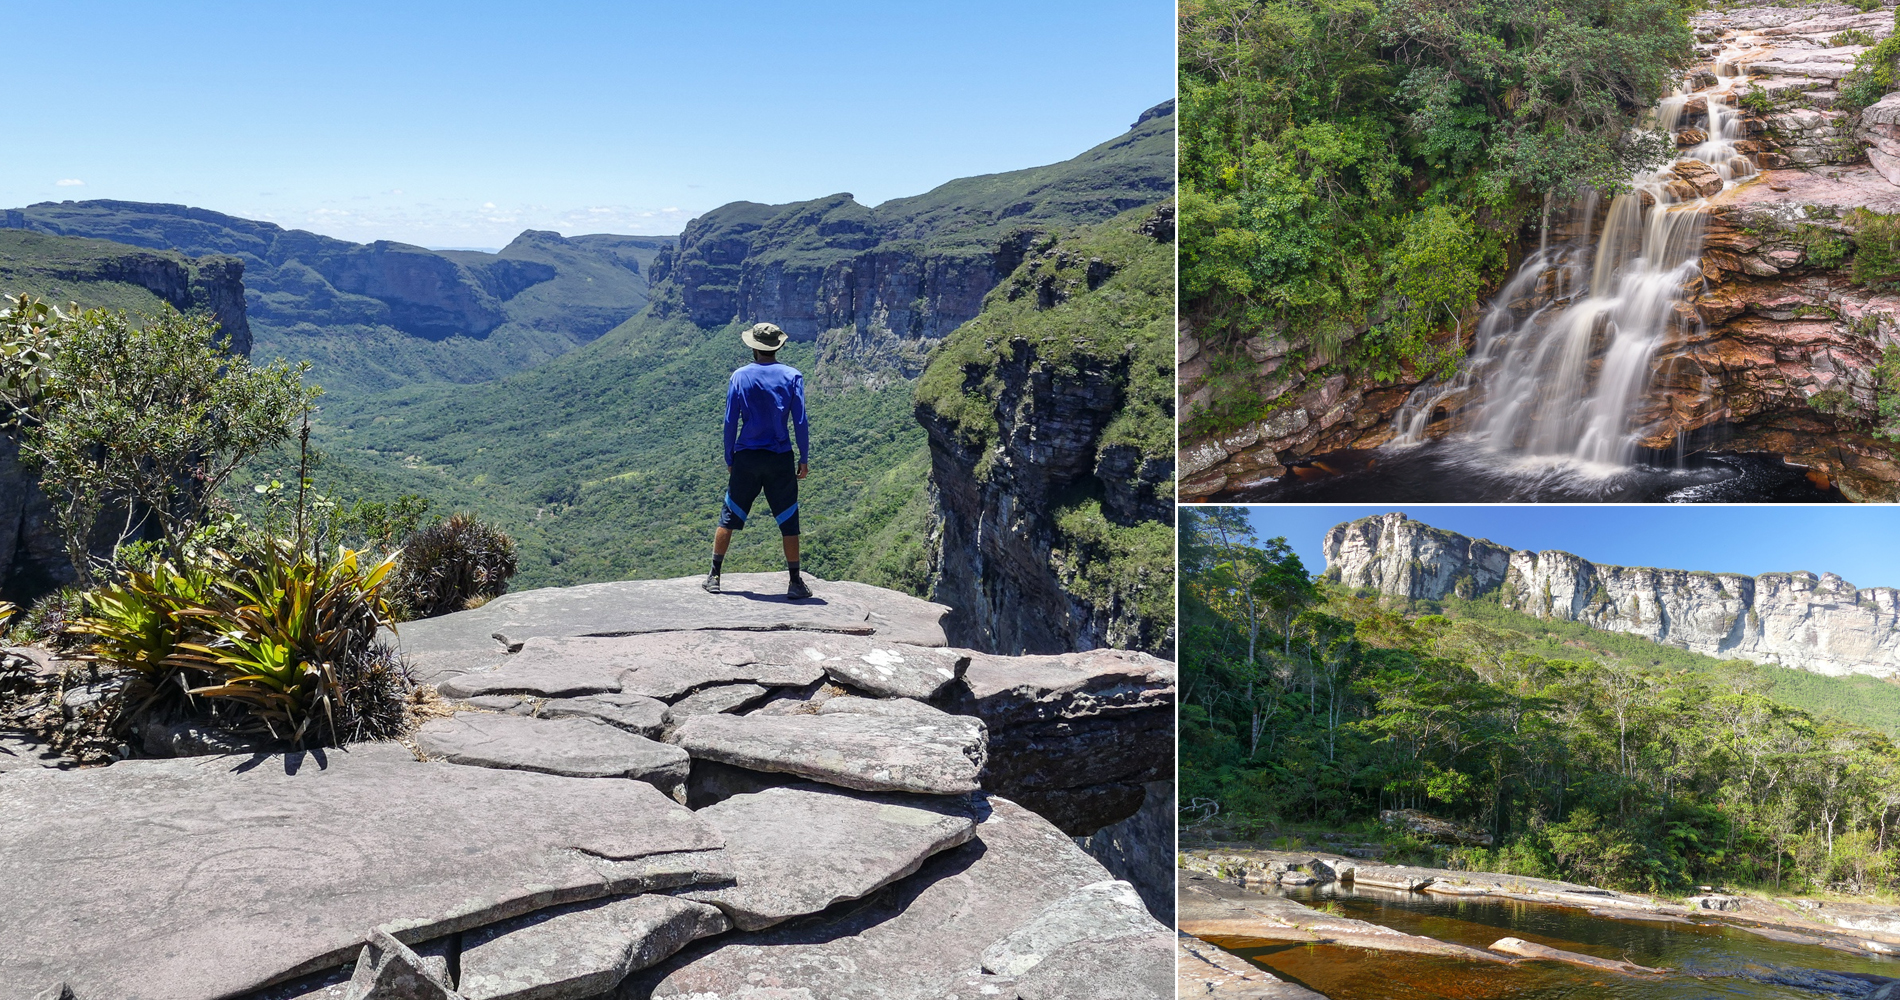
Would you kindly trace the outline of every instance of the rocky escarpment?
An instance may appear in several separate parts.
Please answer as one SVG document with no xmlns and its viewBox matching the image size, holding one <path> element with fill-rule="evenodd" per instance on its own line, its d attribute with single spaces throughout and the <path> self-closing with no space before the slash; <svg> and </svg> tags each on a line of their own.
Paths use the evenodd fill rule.
<svg viewBox="0 0 1900 1000">
<path fill-rule="evenodd" d="M 1761 576 L 1600 565 L 1560 551 L 1526 552 L 1436 529 L 1394 513 L 1336 525 L 1325 538 L 1328 581 L 1408 599 L 1475 598 L 1494 594 L 1503 606 L 1536 616 L 1578 622 L 1717 657 L 1745 659 L 1833 675 L 1861 673 L 1885 677 L 1900 676 L 1900 591 L 1890 588 L 1857 589 L 1834 574 L 1768 573 Z"/>
<path fill-rule="evenodd" d="M 1879 401 L 1900 387 L 1878 385 L 1877 366 L 1886 350 L 1900 343 L 1900 296 L 1852 280 L 1851 258 L 1856 208 L 1891 216 L 1900 208 L 1900 93 L 1858 112 L 1840 104 L 1839 86 L 1861 53 L 1893 32 L 1893 7 L 1866 12 L 1833 3 L 1788 8 L 1744 8 L 1695 15 L 1699 60 L 1686 74 L 1693 88 L 1712 84 L 1718 72 L 1746 73 L 1749 83 L 1722 97 L 1741 110 L 1738 152 L 1752 160 L 1760 172 L 1727 190 L 1692 164 L 1681 168 L 1685 197 L 1708 194 L 1702 273 L 1653 358 L 1651 382 L 1632 418 L 1640 445 L 1658 452 L 1708 450 L 1774 453 L 1857 501 L 1900 500 L 1900 458 Z M 1243 345 L 1261 395 L 1288 400 L 1265 419 L 1222 435 L 1183 442 L 1182 497 L 1199 498 L 1262 486 L 1287 475 L 1290 468 L 1331 451 L 1377 449 L 1396 437 L 1395 417 L 1421 380 L 1409 373 L 1388 384 L 1352 380 L 1329 367 L 1305 345 L 1263 333 Z M 1185 323 L 1180 331 L 1184 420 L 1212 397 L 1214 358 Z M 1457 433 L 1467 398 L 1444 396 L 1426 417 L 1426 438 Z M 1708 96 L 1690 98 L 1679 119 L 1678 143 L 1688 148 L 1706 139 Z M 1549 234 L 1552 242 L 1600 233 L 1605 204 L 1583 227 L 1567 224 L 1557 204 Z M 1519 302 L 1499 303 L 1519 318 L 1554 301 L 1557 290 L 1547 281 Z M 1474 309 L 1457 324 L 1469 352 L 1482 314 Z M 1521 240 L 1528 247 L 1539 237 L 1534 227 Z"/>
<path fill-rule="evenodd" d="M 734 202 L 690 222 L 675 251 L 662 252 L 651 268 L 656 314 L 686 316 L 701 327 L 769 320 L 798 340 L 820 343 L 820 379 L 829 384 L 873 383 L 920 375 L 931 347 L 980 311 L 986 294 L 1020 265 L 1029 246 L 1053 228 L 1095 222 L 1166 197 L 1173 188 L 1174 108 L 1172 100 L 1143 114 L 1127 133 L 1061 164 L 953 181 L 925 194 L 866 207 L 845 193 L 783 206 Z"/>
<path fill-rule="evenodd" d="M 0 294 L 29 293 L 61 303 L 147 310 L 166 307 L 207 314 L 216 320 L 233 353 L 249 355 L 253 342 L 246 312 L 243 261 L 229 256 L 190 257 L 99 240 L 0 229 Z M 22 603 L 77 578 L 62 542 L 53 508 L 39 488 L 38 476 L 21 462 L 17 436 L 0 431 L 0 598 Z"/>
<path fill-rule="evenodd" d="M 0 995 L 318 1000 L 433 997 L 443 1000 L 633 1000 L 778 995 L 869 998 L 1171 996 L 1170 936 L 1128 883 L 1095 861 L 1049 820 L 998 789 L 1099 782 L 1099 760 L 1012 740 L 1026 725 L 1100 722 L 1111 705 L 1172 700 L 1172 666 L 1137 653 L 1020 660 L 945 647 L 941 606 L 861 585 L 812 580 L 818 599 L 794 604 L 766 594 L 780 576 L 734 574 L 716 597 L 690 579 L 626 582 L 508 595 L 474 611 L 402 625 L 395 638 L 415 673 L 441 695 L 409 744 L 359 744 L 333 751 L 133 760 L 77 770 L 0 731 L 0 871 L 17 898 L 0 912 L 9 958 L 0 965 Z M 55 672 L 83 691 L 84 669 L 34 652 L 26 668 Z M 403 979 L 424 984 L 420 993 L 390 990 Z M 1148 889 L 1168 893 L 1165 869 Z M 1008 755 L 1009 777 L 988 765 Z"/>
<path fill-rule="evenodd" d="M 1172 321 L 1172 204 L 1057 237 L 1039 239 L 1003 286 L 992 292 L 983 314 L 940 347 L 918 388 L 916 414 L 928 433 L 939 516 L 934 596 L 957 610 L 949 624 L 956 642 L 1004 653 L 1052 653 L 1111 646 L 1169 654 L 1172 647 L 1172 425 L 1166 377 L 1172 366 L 1166 330 Z"/>
</svg>

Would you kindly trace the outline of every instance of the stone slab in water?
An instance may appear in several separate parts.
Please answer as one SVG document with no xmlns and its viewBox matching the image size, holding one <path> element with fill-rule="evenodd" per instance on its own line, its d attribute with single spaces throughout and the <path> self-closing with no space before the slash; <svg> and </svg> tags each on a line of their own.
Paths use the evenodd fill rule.
<svg viewBox="0 0 1900 1000">
<path fill-rule="evenodd" d="M 723 594 L 711 595 L 700 589 L 701 577 L 599 583 L 565 588 L 546 588 L 505 595 L 474 610 L 401 624 L 398 631 L 404 653 L 480 647 L 480 640 L 493 636 L 511 647 L 534 637 L 604 636 L 707 629 L 746 630 L 793 630 L 878 635 L 889 641 L 944 646 L 941 619 L 950 609 L 890 590 L 845 582 L 829 582 L 807 575 L 814 597 L 794 602 L 784 596 L 785 576 L 770 574 L 726 574 Z"/>
<path fill-rule="evenodd" d="M 559 907 L 485 927 L 464 935 L 458 991 L 470 1000 L 577 1000 L 609 993 L 629 974 L 667 958 L 692 941 L 729 931 L 732 922 L 714 906 L 665 895 L 650 894 Z"/>
<path fill-rule="evenodd" d="M 1185 998 L 1208 998 L 1212 1000 L 1326 1000 L 1323 996 L 1304 987 L 1284 982 L 1245 960 L 1191 935 L 1178 933 L 1176 997 Z"/>
<path fill-rule="evenodd" d="M 827 784 L 865 791 L 886 791 L 944 795 L 963 794 L 977 790 L 986 750 L 984 727 L 978 719 L 948 715 L 941 721 L 844 714 L 801 716 L 695 716 L 682 723 L 671 739 L 695 759 L 711 760 L 750 770 L 795 774 Z"/>
<path fill-rule="evenodd" d="M 626 730 L 646 736 L 656 736 L 663 727 L 667 706 L 663 702 L 640 695 L 624 693 L 605 693 L 579 697 L 550 699 L 542 703 L 537 714 L 541 718 L 565 718 L 576 717 L 596 719 Z"/>
<path fill-rule="evenodd" d="M 651 889 L 716 883 L 730 878 L 717 832 L 647 784 L 415 762 L 394 753 L 330 753 L 128 761 L 97 769 L 16 771 L 0 778 L 0 881 L 8 895 L 0 911 L 0 997 L 27 997 L 64 980 L 81 1000 L 214 1000 L 345 963 L 359 951 L 372 927 L 387 926 L 405 942 L 424 941 L 553 905 Z"/>
<path fill-rule="evenodd" d="M 916 871 L 929 857 L 970 840 L 975 824 L 967 801 L 848 793 L 807 784 L 736 795 L 698 811 L 695 816 L 720 831 L 737 874 L 735 886 L 687 893 L 687 897 L 719 905 L 741 930 L 759 930 L 793 917 L 816 913 L 842 900 L 857 899 Z"/>
<path fill-rule="evenodd" d="M 649 783 L 669 792 L 683 784 L 689 769 L 688 755 L 677 747 L 642 737 L 605 723 L 585 718 L 547 719 L 492 713 L 459 713 L 450 718 L 429 720 L 416 732 L 415 743 L 424 754 L 455 764 L 530 771 L 575 777 L 596 778 L 625 777 Z"/>
<path fill-rule="evenodd" d="M 767 969 L 780 996 L 852 1000 L 940 1000 L 947 995 L 977 997 L 987 994 L 959 988 L 974 979 L 982 952 L 1076 890 L 1107 878 L 1106 872 L 1049 822 L 1007 800 L 989 797 L 990 813 L 979 821 L 973 842 L 930 858 L 917 873 L 836 918 L 815 923 L 806 921 L 700 942 L 647 973 L 637 973 L 620 989 L 620 998 L 684 998 L 703 993 L 726 998 L 745 996 Z M 1159 968 L 1172 975 L 1172 953 L 1163 953 Z M 1001 996 L 1009 981 L 990 979 Z"/>
</svg>

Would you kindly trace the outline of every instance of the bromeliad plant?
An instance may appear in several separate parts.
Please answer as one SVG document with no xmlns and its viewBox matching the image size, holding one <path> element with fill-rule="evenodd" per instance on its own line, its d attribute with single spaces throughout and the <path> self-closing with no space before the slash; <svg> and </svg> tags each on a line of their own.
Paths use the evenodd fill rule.
<svg viewBox="0 0 1900 1000">
<path fill-rule="evenodd" d="M 376 640 L 378 631 L 392 620 L 382 586 L 395 565 L 394 556 L 369 566 L 358 552 L 340 547 L 331 558 L 289 539 L 265 538 L 232 555 L 218 548 L 197 553 L 185 569 L 160 561 L 146 570 L 131 570 L 87 597 L 88 614 L 79 627 L 92 637 L 86 656 L 130 673 L 127 718 L 141 718 L 154 709 L 174 716 L 203 710 L 213 715 L 235 715 L 235 727 L 302 747 L 392 736 L 400 730 L 407 684 L 398 660 Z"/>
<path fill-rule="evenodd" d="M 393 556 L 369 567 L 354 550 L 340 549 L 334 559 L 322 559 L 292 543 L 272 539 L 257 556 L 220 583 L 200 625 L 210 640 L 180 643 L 181 659 L 211 676 L 213 683 L 193 689 L 192 694 L 239 702 L 275 737 L 299 746 L 383 735 L 377 717 L 387 715 L 387 698 L 356 689 L 358 679 L 390 658 L 377 644 L 377 632 L 393 618 L 381 587 L 396 563 Z"/>
</svg>

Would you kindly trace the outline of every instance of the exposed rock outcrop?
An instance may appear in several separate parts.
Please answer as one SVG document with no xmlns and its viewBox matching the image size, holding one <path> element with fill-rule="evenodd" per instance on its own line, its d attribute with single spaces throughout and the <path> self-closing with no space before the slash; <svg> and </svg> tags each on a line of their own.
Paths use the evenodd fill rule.
<svg viewBox="0 0 1900 1000">
<path fill-rule="evenodd" d="M 940 349 L 918 389 L 916 414 L 929 436 L 933 487 L 941 520 L 933 595 L 958 611 L 946 622 L 955 643 L 1002 653 L 1052 653 L 1108 646 L 1172 655 L 1171 552 L 1161 559 L 1172 524 L 1173 442 L 1166 374 L 1172 367 L 1167 332 L 1172 320 L 1172 245 L 1150 222 L 1173 219 L 1172 205 L 1162 205 L 1077 234 L 1041 240 L 985 305 L 984 313 Z"/>
<path fill-rule="evenodd" d="M 675 249 L 662 252 L 649 269 L 657 315 L 684 315 L 703 328 L 763 320 L 779 324 L 794 340 L 819 342 L 819 379 L 827 384 L 878 383 L 920 375 L 932 346 L 981 311 L 985 295 L 1019 266 L 1029 245 L 1052 228 L 1098 221 L 1168 196 L 1173 185 L 1173 101 L 1148 111 L 1122 136 L 1060 164 L 950 182 L 930 192 L 866 207 L 846 192 L 790 205 L 728 204 L 690 222 Z"/>
<path fill-rule="evenodd" d="M 1900 676 L 1900 591 L 1890 588 L 1857 589 L 1834 574 L 1770 573 L 1761 576 L 1599 565 L 1562 551 L 1526 552 L 1436 529 L 1394 513 L 1336 525 L 1325 537 L 1328 581 L 1408 599 L 1437 600 L 1449 595 L 1476 597 L 1495 593 L 1503 606 L 1540 617 L 1579 622 L 1716 657 L 1745 659 L 1833 675 L 1862 673 L 1885 677 Z"/>
<path fill-rule="evenodd" d="M 991 727 L 1017 739 L 1025 726 L 1122 726 L 1132 747 L 1148 740 L 1115 706 L 1170 713 L 1172 666 L 1141 654 L 1107 652 L 1026 662 L 879 639 L 882 629 L 920 641 L 946 609 L 892 592 L 810 579 L 817 596 L 803 606 L 748 593 L 764 575 L 728 574 L 728 593 L 708 596 L 690 579 L 512 595 L 526 600 L 443 617 L 395 636 L 409 656 L 488 649 L 486 658 L 428 660 L 443 689 L 493 692 L 436 706 L 410 745 L 367 744 L 301 754 L 254 752 L 64 770 L 3 743 L 14 764 L 0 767 L 0 879 L 33 899 L 0 909 L 0 995 L 34 996 L 50 987 L 77 1000 L 337 1000 L 414 997 L 508 1000 L 779 996 L 933 1000 L 952 994 L 1022 1000 L 1163 1000 L 1171 994 L 1173 944 L 1139 897 L 1046 818 L 996 793 L 984 766 Z M 855 686 L 864 669 L 915 661 L 944 665 L 932 705 Z M 1012 744 L 1011 781 L 1042 765 L 1039 788 L 1102 781 L 1071 752 Z M 549 706 L 591 699 L 667 705 L 656 740 L 585 712 L 548 718 Z M 737 672 L 772 696 L 674 720 L 679 705 L 729 684 Z M 925 687 L 919 678 L 871 670 L 878 681 Z M 772 613 L 802 629 L 770 628 Z M 509 683 L 449 683 L 487 675 Z M 544 699 L 545 690 L 593 693 Z"/>
</svg>

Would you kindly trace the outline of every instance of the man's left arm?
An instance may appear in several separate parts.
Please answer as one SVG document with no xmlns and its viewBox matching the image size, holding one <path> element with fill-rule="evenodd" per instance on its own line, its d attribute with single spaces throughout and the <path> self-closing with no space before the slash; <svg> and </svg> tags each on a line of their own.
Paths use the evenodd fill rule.
<svg viewBox="0 0 1900 1000">
<path fill-rule="evenodd" d="M 792 389 L 791 416 L 800 457 L 799 474 L 801 479 L 809 468 L 809 428 L 805 405 L 802 375 L 793 379 Z"/>
</svg>

